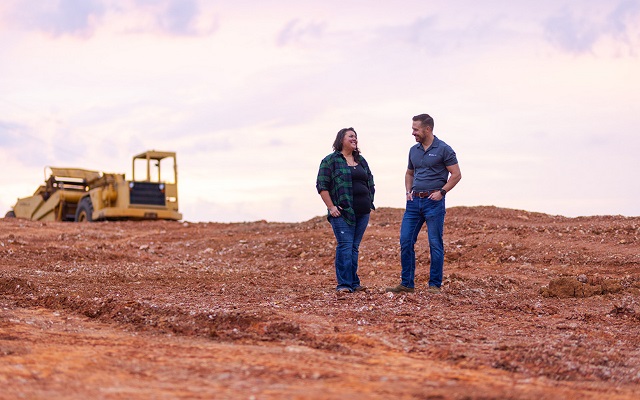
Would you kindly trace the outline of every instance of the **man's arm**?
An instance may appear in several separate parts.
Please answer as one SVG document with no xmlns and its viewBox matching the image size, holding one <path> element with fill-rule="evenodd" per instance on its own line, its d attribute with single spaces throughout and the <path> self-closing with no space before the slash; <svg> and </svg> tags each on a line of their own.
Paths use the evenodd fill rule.
<svg viewBox="0 0 640 400">
<path fill-rule="evenodd" d="M 456 186 L 461 179 L 461 172 L 458 164 L 454 164 L 446 167 L 450 174 L 449 178 L 445 185 L 442 187 L 447 193 Z M 442 200 L 443 196 L 440 192 L 436 191 L 429 196 L 430 199 L 436 201 Z"/>
<path fill-rule="evenodd" d="M 444 189 L 448 192 L 454 188 L 461 179 L 461 173 L 460 169 L 459 164 L 453 164 L 455 165 L 447 166 L 447 170 L 450 172 L 450 176 L 447 182 L 443 187 L 443 189 Z"/>
<path fill-rule="evenodd" d="M 406 173 L 405 174 L 405 180 L 406 198 L 411 201 L 413 200 L 412 191 L 413 184 L 414 178 L 414 170 L 412 169 L 407 169 Z"/>
</svg>

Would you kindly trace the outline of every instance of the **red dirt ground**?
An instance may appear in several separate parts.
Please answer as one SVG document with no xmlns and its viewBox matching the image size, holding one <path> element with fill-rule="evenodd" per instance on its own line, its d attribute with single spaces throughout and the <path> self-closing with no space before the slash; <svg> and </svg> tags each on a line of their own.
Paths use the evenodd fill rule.
<svg viewBox="0 0 640 400">
<path fill-rule="evenodd" d="M 453 207 L 447 212 L 445 281 L 440 295 L 426 292 L 429 252 L 424 231 L 418 239 L 417 292 L 397 295 L 383 292 L 385 287 L 399 284 L 398 232 L 403 210 L 385 208 L 374 211 L 361 248 L 360 278 L 370 291 L 336 299 L 333 260 L 335 244 L 328 221 L 322 216 L 302 223 L 205 223 L 169 222 L 44 223 L 0 218 L 0 399 L 185 399 L 226 398 L 241 399 L 410 398 L 429 399 L 637 399 L 640 395 L 640 217 L 605 216 L 570 218 L 492 207 Z"/>
</svg>

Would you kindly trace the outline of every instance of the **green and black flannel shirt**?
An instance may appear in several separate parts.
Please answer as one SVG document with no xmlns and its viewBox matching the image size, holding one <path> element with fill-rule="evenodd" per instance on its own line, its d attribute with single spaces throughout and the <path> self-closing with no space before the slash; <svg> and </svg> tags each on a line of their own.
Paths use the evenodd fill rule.
<svg viewBox="0 0 640 400">
<path fill-rule="evenodd" d="M 353 189 L 352 184 L 351 171 L 342 153 L 336 151 L 324 158 L 321 162 L 317 178 L 316 185 L 319 194 L 323 189 L 328 191 L 333 202 L 337 206 L 341 208 L 341 213 L 345 220 L 350 225 L 355 225 L 356 218 L 353 206 Z M 375 190 L 373 176 L 366 160 L 360 155 L 358 161 L 363 166 L 368 176 L 368 186 L 370 193 L 371 205 L 371 209 L 375 209 L 373 202 Z"/>
</svg>

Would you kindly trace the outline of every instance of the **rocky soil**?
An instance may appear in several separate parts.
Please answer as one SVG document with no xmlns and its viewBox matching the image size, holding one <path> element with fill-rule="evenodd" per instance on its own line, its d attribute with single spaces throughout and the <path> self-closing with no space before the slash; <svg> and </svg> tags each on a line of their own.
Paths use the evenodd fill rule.
<svg viewBox="0 0 640 400">
<path fill-rule="evenodd" d="M 602 216 L 572 218 L 491 207 L 457 207 L 448 209 L 445 238 L 446 248 L 445 281 L 441 294 L 427 293 L 429 252 L 424 231 L 418 239 L 417 292 L 407 294 L 384 293 L 384 287 L 399 284 L 398 232 L 403 210 L 383 208 L 374 212 L 361 247 L 360 278 L 370 291 L 336 298 L 333 260 L 335 245 L 328 221 L 322 216 L 300 223 L 270 223 L 263 221 L 236 224 L 175 222 L 44 223 L 0 218 L 0 399 L 211 399 L 329 399 L 334 398 L 403 399 L 638 399 L 640 392 L 640 217 Z"/>
</svg>

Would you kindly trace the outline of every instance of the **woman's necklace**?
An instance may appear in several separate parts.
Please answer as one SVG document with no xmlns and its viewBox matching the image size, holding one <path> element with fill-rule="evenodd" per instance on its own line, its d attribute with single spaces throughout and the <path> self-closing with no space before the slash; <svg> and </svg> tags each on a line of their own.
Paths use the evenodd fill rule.
<svg viewBox="0 0 640 400">
<path fill-rule="evenodd" d="M 347 162 L 348 166 L 353 167 L 351 168 L 356 169 L 357 165 L 358 165 L 355 161 L 353 156 L 350 156 L 350 158 L 345 156 L 345 158 Z"/>
</svg>

